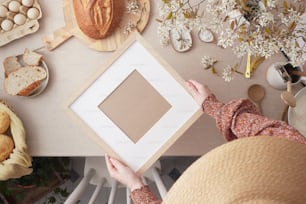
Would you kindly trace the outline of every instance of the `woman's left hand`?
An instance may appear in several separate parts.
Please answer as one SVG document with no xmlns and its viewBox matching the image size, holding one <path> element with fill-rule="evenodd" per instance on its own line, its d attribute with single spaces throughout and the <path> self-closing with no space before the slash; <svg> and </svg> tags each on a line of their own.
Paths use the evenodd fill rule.
<svg viewBox="0 0 306 204">
<path fill-rule="evenodd" d="M 105 158 L 108 170 L 111 177 L 115 179 L 121 183 L 125 185 L 132 191 L 136 189 L 138 189 L 144 186 L 140 176 L 135 173 L 132 169 L 116 159 L 106 155 Z"/>
</svg>

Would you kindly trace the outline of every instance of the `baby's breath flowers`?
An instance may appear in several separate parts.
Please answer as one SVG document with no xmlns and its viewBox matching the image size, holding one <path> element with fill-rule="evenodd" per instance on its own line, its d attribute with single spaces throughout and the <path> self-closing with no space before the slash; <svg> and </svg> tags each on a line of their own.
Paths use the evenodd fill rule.
<svg viewBox="0 0 306 204">
<path fill-rule="evenodd" d="M 236 73 L 242 75 L 243 75 L 245 74 L 237 70 L 238 66 L 238 64 L 233 65 L 235 66 L 228 65 L 224 68 L 222 74 L 222 78 L 223 78 L 225 82 L 231 82 L 234 78 L 234 74 Z"/>
<path fill-rule="evenodd" d="M 140 11 L 139 5 L 137 1 L 130 1 L 132 2 L 128 2 L 126 8 L 128 13 L 131 14 L 135 15 L 139 13 Z"/>
<path fill-rule="evenodd" d="M 142 5 L 140 4 L 138 0 L 131 0 L 127 2 L 126 7 L 126 11 L 129 15 L 129 19 L 126 25 L 123 26 L 123 33 L 127 35 L 128 35 L 135 30 L 139 31 L 138 30 L 138 26 L 141 21 L 142 18 L 146 8 L 144 7 L 146 7 L 145 3 Z"/>
<path fill-rule="evenodd" d="M 124 30 L 123 33 L 127 35 L 129 35 L 132 31 L 133 33 L 133 31 L 136 27 L 136 25 L 132 22 L 129 20 L 127 24 L 127 25 L 124 26 Z"/>
<path fill-rule="evenodd" d="M 229 65 L 227 66 L 223 69 L 222 75 L 222 79 L 223 78 L 225 82 L 230 82 L 234 79 L 233 74 L 234 73 L 233 68 Z"/>
<path fill-rule="evenodd" d="M 225 48 L 232 47 L 235 54 L 239 57 L 244 56 L 249 52 L 254 56 L 264 57 L 267 58 L 281 51 L 285 52 L 289 57 L 292 64 L 296 66 L 301 65 L 305 62 L 306 21 L 302 17 L 306 18 L 305 9 L 306 0 L 296 0 L 289 4 L 286 0 L 282 1 L 270 0 L 207 0 L 207 4 L 206 9 L 209 14 L 210 18 L 206 20 L 206 25 L 218 35 L 218 45 Z"/>
</svg>

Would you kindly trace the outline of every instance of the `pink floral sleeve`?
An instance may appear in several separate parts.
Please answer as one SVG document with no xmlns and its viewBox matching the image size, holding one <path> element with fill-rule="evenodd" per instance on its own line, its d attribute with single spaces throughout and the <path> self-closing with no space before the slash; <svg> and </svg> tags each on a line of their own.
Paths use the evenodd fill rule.
<svg viewBox="0 0 306 204">
<path fill-rule="evenodd" d="M 287 122 L 269 119 L 263 116 L 252 102 L 246 99 L 233 100 L 226 104 L 219 102 L 213 94 L 206 98 L 202 105 L 203 111 L 215 119 L 218 128 L 224 136 L 228 141 L 238 138 L 261 135 L 274 136 L 284 138 L 306 144 L 306 138 L 301 135 L 297 130 L 290 126 L 286 123 Z"/>
<path fill-rule="evenodd" d="M 138 189 L 135 190 L 131 192 L 131 198 L 134 204 L 161 204 L 161 202 L 150 189 L 148 186 L 143 186 L 142 188 Z"/>
</svg>

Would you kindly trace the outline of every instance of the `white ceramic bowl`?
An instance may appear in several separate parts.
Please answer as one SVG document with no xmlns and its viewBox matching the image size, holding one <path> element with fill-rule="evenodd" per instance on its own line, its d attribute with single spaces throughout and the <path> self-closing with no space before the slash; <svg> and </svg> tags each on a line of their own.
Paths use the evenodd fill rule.
<svg viewBox="0 0 306 204">
<path fill-rule="evenodd" d="M 299 90 L 295 96 L 296 98 L 296 107 L 292 108 L 293 107 L 289 107 L 288 114 L 288 123 L 295 128 L 302 134 L 306 137 L 306 87 L 305 87 L 300 90 Z"/>
</svg>

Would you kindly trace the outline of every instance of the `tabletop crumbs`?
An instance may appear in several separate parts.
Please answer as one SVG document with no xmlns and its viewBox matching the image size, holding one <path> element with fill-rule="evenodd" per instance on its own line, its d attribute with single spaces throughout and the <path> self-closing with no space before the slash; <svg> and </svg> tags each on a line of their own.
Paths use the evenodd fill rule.
<svg viewBox="0 0 306 204">
<path fill-rule="evenodd" d="M 29 21 L 34 20 L 40 16 L 40 10 L 34 6 L 34 0 L 8 0 L 10 1 L 3 2 L 0 6 L 0 33 L 2 33 L 10 31 L 19 26 L 23 25 Z"/>
</svg>

